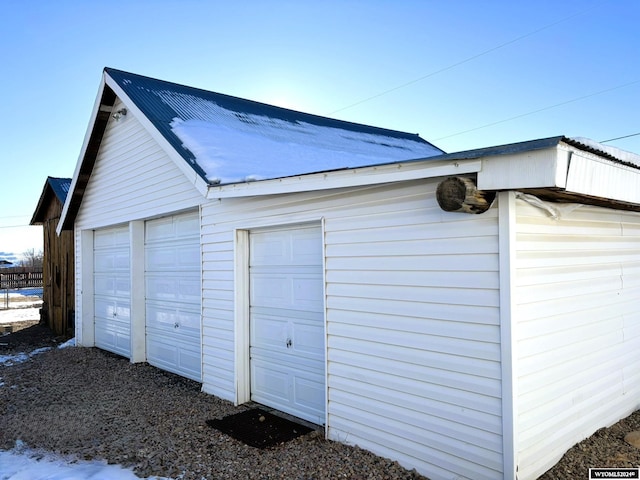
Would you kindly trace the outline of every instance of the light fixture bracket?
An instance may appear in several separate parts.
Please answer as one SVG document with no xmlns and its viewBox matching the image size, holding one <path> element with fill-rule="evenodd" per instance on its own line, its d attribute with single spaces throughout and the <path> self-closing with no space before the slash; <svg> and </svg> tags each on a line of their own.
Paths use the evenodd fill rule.
<svg viewBox="0 0 640 480">
<path fill-rule="evenodd" d="M 118 121 L 127 114 L 127 110 L 126 108 L 122 108 L 113 113 L 112 116 L 116 121 Z"/>
</svg>

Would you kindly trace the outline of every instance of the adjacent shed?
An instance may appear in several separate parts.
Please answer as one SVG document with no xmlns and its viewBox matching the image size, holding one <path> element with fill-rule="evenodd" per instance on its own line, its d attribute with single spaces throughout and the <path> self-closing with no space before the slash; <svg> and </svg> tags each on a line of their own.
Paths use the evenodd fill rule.
<svg viewBox="0 0 640 480">
<path fill-rule="evenodd" d="M 56 334 L 61 335 L 73 334 L 74 328 L 75 295 L 74 280 L 74 236 L 72 231 L 65 231 L 58 235 L 56 231 L 61 215 L 63 206 L 71 184 L 71 178 L 64 178 L 48 177 L 43 188 L 39 201 L 31 220 L 30 225 L 42 225 L 44 238 L 43 261 L 43 305 L 41 311 L 41 320 L 49 326 Z"/>
<path fill-rule="evenodd" d="M 106 68 L 57 232 L 76 231 L 76 337 L 79 345 L 96 346 L 198 380 L 204 391 L 239 404 L 252 400 L 322 425 L 329 439 L 359 445 L 434 479 L 534 479 L 553 465 L 571 445 L 640 407 L 640 216 L 640 157 L 585 140 L 556 137 L 448 155 L 415 135 L 314 116 Z"/>
</svg>

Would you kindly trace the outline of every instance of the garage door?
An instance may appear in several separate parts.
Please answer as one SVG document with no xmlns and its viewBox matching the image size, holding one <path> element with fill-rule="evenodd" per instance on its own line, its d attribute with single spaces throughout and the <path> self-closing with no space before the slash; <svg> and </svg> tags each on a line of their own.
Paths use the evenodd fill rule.
<svg viewBox="0 0 640 480">
<path fill-rule="evenodd" d="M 146 338 L 147 360 L 150 364 L 201 382 L 201 267 L 199 213 L 191 213 L 163 218 L 146 222 L 145 237 L 146 327 Z"/>
<path fill-rule="evenodd" d="M 120 227 L 94 231 L 94 310 L 95 342 L 97 347 L 131 358 L 130 278 L 129 247 L 129 232 L 128 227 Z"/>
<path fill-rule="evenodd" d="M 325 413 L 325 364 L 324 315 L 321 229 L 317 226 L 250 232 L 250 355 L 251 399 L 255 401 L 318 424 L 324 423 Z"/>
</svg>

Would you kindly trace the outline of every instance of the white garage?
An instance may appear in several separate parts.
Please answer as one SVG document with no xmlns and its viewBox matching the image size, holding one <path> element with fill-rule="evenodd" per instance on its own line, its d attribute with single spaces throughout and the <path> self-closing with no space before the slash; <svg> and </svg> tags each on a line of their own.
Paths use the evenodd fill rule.
<svg viewBox="0 0 640 480">
<path fill-rule="evenodd" d="M 200 286 L 201 268 L 199 221 L 198 212 L 147 221 L 145 231 L 146 349 L 148 362 L 158 367 L 201 382 L 201 290 Z"/>
<path fill-rule="evenodd" d="M 255 401 L 325 426 L 326 438 L 357 445 L 434 479 L 536 479 L 553 465 L 574 443 L 636 410 L 640 396 L 640 318 L 640 157 L 586 140 L 559 136 L 447 155 L 416 135 L 328 119 L 106 68 L 57 231 L 75 231 L 76 337 L 78 345 L 101 347 L 201 381 L 203 391 L 238 404 Z M 458 212 L 440 202 L 457 196 L 449 181 L 463 186 Z M 480 199 L 489 210 L 477 214 Z"/>
<path fill-rule="evenodd" d="M 313 225 L 250 232 L 250 259 L 249 263 L 250 295 L 250 355 L 251 399 L 258 402 L 318 424 L 323 424 L 325 420 L 325 351 L 323 268 L 322 239 L 320 226 Z"/>
<path fill-rule="evenodd" d="M 131 320 L 130 307 L 131 303 L 129 231 L 127 226 L 96 230 L 94 234 L 94 308 L 95 342 L 98 347 L 127 357 L 131 357 Z"/>
</svg>

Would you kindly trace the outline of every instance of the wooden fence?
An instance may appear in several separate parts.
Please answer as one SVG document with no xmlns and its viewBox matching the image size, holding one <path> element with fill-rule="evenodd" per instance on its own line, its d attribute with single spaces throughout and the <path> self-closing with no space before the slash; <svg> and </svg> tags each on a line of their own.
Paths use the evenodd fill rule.
<svg viewBox="0 0 640 480">
<path fill-rule="evenodd" d="M 41 267 L 12 267 L 10 268 L 4 268 L 0 269 L 0 289 L 37 288 L 43 288 L 43 271 Z"/>
</svg>

